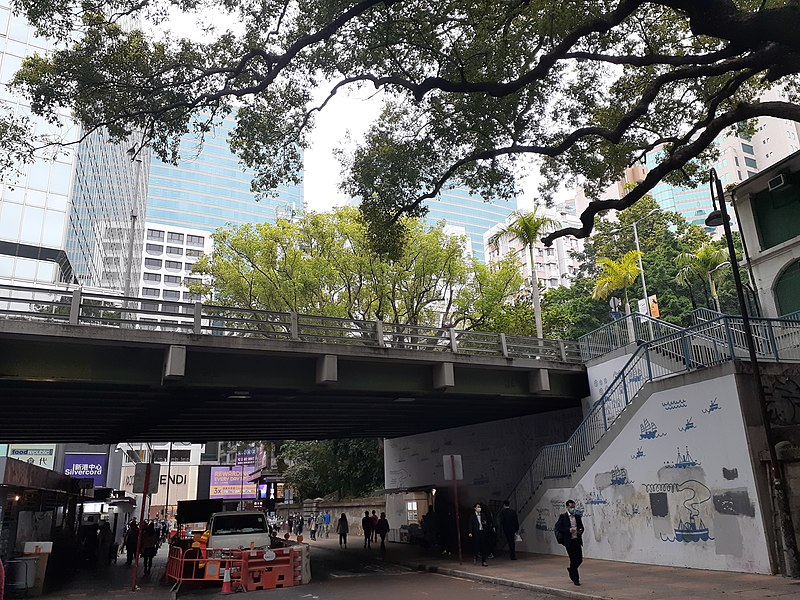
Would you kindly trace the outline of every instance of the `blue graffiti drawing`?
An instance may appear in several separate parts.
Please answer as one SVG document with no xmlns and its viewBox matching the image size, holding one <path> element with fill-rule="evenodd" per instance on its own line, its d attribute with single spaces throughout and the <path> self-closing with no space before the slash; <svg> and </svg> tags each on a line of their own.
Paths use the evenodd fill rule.
<svg viewBox="0 0 800 600">
<path fill-rule="evenodd" d="M 635 460 L 646 456 L 642 449 L 642 447 L 638 447 L 637 451 L 631 458 Z"/>
<path fill-rule="evenodd" d="M 667 434 L 661 433 L 659 435 L 657 425 L 646 418 L 640 427 L 641 431 L 640 435 L 640 439 L 654 439 L 659 437 L 663 437 Z"/>
<path fill-rule="evenodd" d="M 685 399 L 679 399 L 681 400 L 667 401 L 661 403 L 663 408 L 668 411 L 675 410 L 687 407 L 687 403 Z"/>
<path fill-rule="evenodd" d="M 621 485 L 630 484 L 634 481 L 629 480 L 627 471 L 624 467 L 622 468 L 615 466 L 611 472 L 611 485 Z"/>
<path fill-rule="evenodd" d="M 687 419 L 686 423 L 683 427 L 679 427 L 679 431 L 684 432 L 685 432 L 692 429 L 696 429 L 696 427 L 691 418 Z"/>
<path fill-rule="evenodd" d="M 586 504 L 593 505 L 603 505 L 607 504 L 607 500 L 603 497 L 601 492 L 595 491 L 591 491 L 586 498 Z"/>
<path fill-rule="evenodd" d="M 681 453 L 679 447 L 677 450 L 677 459 L 672 463 L 664 463 L 669 468 L 686 469 L 700 466 L 701 462 L 695 460 L 690 454 L 687 446 L 685 449 L 685 453 Z"/>
<path fill-rule="evenodd" d="M 717 402 L 717 398 L 714 399 L 714 400 L 710 402 L 708 409 L 704 409 L 703 408 L 702 413 L 706 414 L 710 414 L 718 410 L 722 410 Z"/>
<path fill-rule="evenodd" d="M 700 517 L 699 505 L 711 500 L 711 492 L 705 485 L 695 480 L 688 480 L 677 487 L 677 492 L 690 492 L 691 495 L 684 500 L 683 505 L 688 513 L 688 520 L 679 519 L 678 526 L 674 528 L 674 539 L 660 534 L 661 540 L 665 542 L 681 542 L 685 543 L 707 541 L 712 540 L 709 529 Z"/>
<path fill-rule="evenodd" d="M 632 371 L 628 379 L 629 383 L 637 383 L 642 381 L 642 376 L 640 367 Z"/>
</svg>

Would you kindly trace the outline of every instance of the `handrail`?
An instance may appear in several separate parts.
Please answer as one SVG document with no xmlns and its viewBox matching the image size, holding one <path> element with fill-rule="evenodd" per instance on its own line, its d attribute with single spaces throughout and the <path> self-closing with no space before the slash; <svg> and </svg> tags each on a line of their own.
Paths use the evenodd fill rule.
<svg viewBox="0 0 800 600">
<path fill-rule="evenodd" d="M 710 321 L 724 315 L 724 313 L 708 308 L 704 307 L 700 307 L 692 310 L 692 322 L 695 324 L 706 321 Z"/>
<path fill-rule="evenodd" d="M 53 286 L 33 287 L 0 283 L 0 316 L 8 319 L 53 321 L 71 325 L 108 327 L 142 330 L 173 331 L 199 335 L 243 337 L 381 348 L 546 360 L 582 364 L 578 343 L 573 341 L 545 339 L 422 325 L 403 324 L 357 319 L 242 308 L 141 297 L 126 297 L 106 291 Z"/>
<path fill-rule="evenodd" d="M 682 328 L 662 320 L 640 313 L 632 313 L 602 326 L 580 337 L 578 341 L 582 358 L 586 361 L 600 357 L 612 351 L 626 346 L 632 343 L 650 341 L 671 333 L 682 330 Z"/>
<path fill-rule="evenodd" d="M 626 408 L 632 404 L 646 383 L 670 376 L 676 373 L 715 365 L 746 356 L 744 340 L 737 339 L 743 332 L 741 317 L 723 316 L 671 333 L 638 346 L 626 364 L 614 378 L 606 391 L 592 407 L 576 430 L 565 442 L 548 445 L 543 447 L 511 494 L 521 518 L 525 516 L 538 488 L 548 479 L 568 478 L 575 472 Z M 800 320 L 753 318 L 751 322 L 753 332 L 758 334 L 756 344 L 758 359 L 800 361 Z"/>
</svg>

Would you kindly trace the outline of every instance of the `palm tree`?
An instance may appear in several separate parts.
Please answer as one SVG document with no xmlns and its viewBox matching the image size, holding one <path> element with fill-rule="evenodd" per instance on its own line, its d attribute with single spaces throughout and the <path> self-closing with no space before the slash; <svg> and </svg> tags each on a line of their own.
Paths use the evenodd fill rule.
<svg viewBox="0 0 800 600">
<path fill-rule="evenodd" d="M 721 312 L 716 283 L 721 274 L 721 267 L 729 263 L 727 252 L 715 246 L 711 243 L 705 242 L 693 253 L 681 253 L 676 259 L 676 263 L 679 268 L 676 279 L 680 284 L 690 287 L 693 281 L 705 281 L 708 285 L 717 312 Z"/>
<path fill-rule="evenodd" d="M 607 299 L 614 291 L 623 290 L 625 311 L 626 316 L 631 313 L 628 295 L 628 289 L 635 283 L 641 272 L 637 262 L 642 252 L 634 250 L 625 254 L 619 262 L 603 257 L 597 259 L 597 264 L 601 269 L 596 281 L 592 294 L 592 299 Z"/>
<path fill-rule="evenodd" d="M 489 244 L 495 245 L 504 236 L 508 235 L 511 239 L 515 239 L 522 243 L 529 253 L 531 272 L 531 291 L 533 302 L 536 330 L 538 339 L 543 337 L 542 321 L 537 272 L 535 263 L 534 248 L 541 235 L 556 229 L 559 225 L 559 221 L 538 214 L 538 205 L 531 211 L 514 211 L 510 216 L 510 222 L 489 238 Z"/>
</svg>

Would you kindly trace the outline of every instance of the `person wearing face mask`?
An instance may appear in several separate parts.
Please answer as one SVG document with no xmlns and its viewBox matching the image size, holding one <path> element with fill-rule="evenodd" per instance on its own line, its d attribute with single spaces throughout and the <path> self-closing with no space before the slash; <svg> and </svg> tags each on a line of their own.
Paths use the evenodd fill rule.
<svg viewBox="0 0 800 600">
<path fill-rule="evenodd" d="M 567 510 L 565 513 L 561 514 L 555 526 L 555 532 L 558 543 L 564 545 L 570 559 L 570 565 L 567 569 L 572 582 L 577 586 L 581 585 L 579 575 L 578 569 L 583 560 L 582 553 L 582 535 L 584 531 L 581 516 L 576 513 L 574 500 L 569 500 L 565 503 Z"/>
<path fill-rule="evenodd" d="M 480 503 L 474 504 L 474 512 L 470 519 L 468 533 L 469 538 L 473 541 L 474 553 L 474 562 L 477 564 L 478 559 L 480 558 L 482 566 L 487 566 L 488 543 L 490 532 L 490 524 L 484 514 Z"/>
</svg>

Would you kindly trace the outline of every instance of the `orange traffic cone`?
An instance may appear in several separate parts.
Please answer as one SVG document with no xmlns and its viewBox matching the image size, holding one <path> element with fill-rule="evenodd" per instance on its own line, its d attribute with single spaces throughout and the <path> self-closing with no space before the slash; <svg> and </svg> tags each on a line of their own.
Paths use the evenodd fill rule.
<svg viewBox="0 0 800 600">
<path fill-rule="evenodd" d="M 233 593 L 231 582 L 230 568 L 224 569 L 223 582 L 221 593 L 224 594 L 229 594 Z"/>
</svg>

